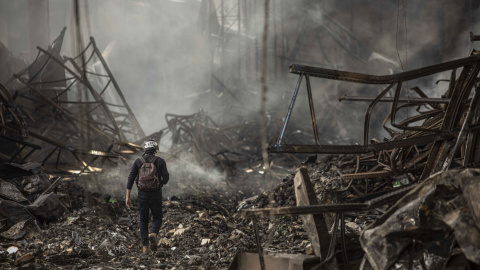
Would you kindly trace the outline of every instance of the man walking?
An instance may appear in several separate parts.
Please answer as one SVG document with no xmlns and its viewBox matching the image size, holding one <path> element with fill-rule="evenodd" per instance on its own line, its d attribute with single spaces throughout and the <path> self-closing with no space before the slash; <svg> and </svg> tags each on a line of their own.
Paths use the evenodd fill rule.
<svg viewBox="0 0 480 270">
<path fill-rule="evenodd" d="M 134 162 L 129 175 L 126 190 L 126 204 L 129 209 L 132 205 L 130 195 L 133 184 L 135 180 L 138 188 L 138 209 L 140 217 L 140 230 L 142 246 L 142 252 L 147 254 L 151 250 L 155 251 L 157 248 L 157 235 L 162 223 L 162 186 L 166 184 L 169 180 L 169 174 L 166 165 L 165 160 L 155 155 L 158 150 L 158 143 L 152 140 L 150 140 L 144 143 L 144 154 Z M 149 211 L 151 211 L 153 222 L 149 235 L 148 233 Z"/>
</svg>

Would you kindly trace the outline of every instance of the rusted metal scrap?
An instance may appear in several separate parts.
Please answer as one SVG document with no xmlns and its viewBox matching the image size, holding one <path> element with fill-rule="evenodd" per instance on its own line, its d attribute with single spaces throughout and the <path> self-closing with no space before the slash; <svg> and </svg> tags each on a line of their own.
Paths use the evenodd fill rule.
<svg viewBox="0 0 480 270">
<path fill-rule="evenodd" d="M 261 149 L 257 146 L 260 144 L 258 132 L 259 128 L 259 123 L 255 121 L 243 121 L 239 123 L 222 124 L 223 121 L 216 121 L 208 114 L 204 111 L 200 111 L 190 115 L 165 114 L 165 118 L 167 123 L 167 127 L 149 136 L 157 138 L 162 144 L 169 145 L 169 149 L 164 154 L 173 158 L 187 158 L 200 165 L 206 168 L 216 167 L 227 174 L 228 179 L 240 178 L 246 173 L 263 171 L 263 161 L 261 157 Z M 273 169 L 273 173 L 281 171 L 283 173 L 299 162 L 298 158 L 290 154 L 285 154 L 272 157 L 271 164 Z"/>
<path fill-rule="evenodd" d="M 447 169 L 451 166 L 459 166 L 470 167 L 478 163 L 480 157 L 477 153 L 478 143 L 476 139 L 478 135 L 478 95 L 471 96 L 472 89 L 476 94 L 479 90 L 476 80 L 480 70 L 480 54 L 474 50 L 469 57 L 392 75 L 379 76 L 298 65 L 290 66 L 290 72 L 300 75 L 285 120 L 276 144 L 270 146 L 269 151 L 273 153 L 324 153 L 333 154 L 352 153 L 357 154 L 376 153 L 380 166 L 375 168 L 375 171 L 358 171 L 355 176 L 343 176 L 347 178 L 366 179 L 386 175 L 402 175 L 410 172 L 422 170 L 422 174 L 419 178 L 423 179 L 436 172 Z M 370 105 L 367 110 L 364 125 L 364 145 L 320 145 L 319 141 L 315 114 L 311 92 L 310 77 L 315 77 L 366 84 L 383 84 L 388 85 L 376 98 L 348 97 L 343 96 L 340 100 L 360 101 L 369 101 Z M 293 145 L 284 143 L 284 136 L 303 76 L 306 81 L 314 135 L 316 139 L 317 145 Z M 451 70 L 450 82 L 441 99 L 430 99 L 417 87 L 411 88 L 418 94 L 419 98 L 408 99 L 400 98 L 403 84 L 408 81 Z M 391 135 L 391 140 L 384 142 L 379 142 L 374 140 L 369 143 L 369 134 L 370 118 L 373 108 L 380 102 L 392 102 L 390 113 L 385 118 L 383 125 L 385 130 Z M 416 107 L 418 114 L 405 119 L 399 122 L 397 112 L 410 107 Z M 394 98 L 385 98 L 386 93 L 394 91 Z M 460 75 L 456 77 L 456 72 L 458 68 L 462 68 Z"/>
<path fill-rule="evenodd" d="M 65 27 L 59 36 L 48 49 L 37 47 L 39 51 L 36 59 L 25 69 L 16 74 L 1 87 L 3 104 L 2 111 L 8 112 L 11 120 L 0 122 L 0 134 L 4 140 L 8 140 L 13 148 L 2 153 L 4 160 L 20 163 L 27 161 L 41 162 L 47 171 L 59 173 L 84 173 L 101 171 L 105 164 L 113 165 L 125 162 L 128 155 L 136 153 L 141 147 L 130 142 L 142 140 L 146 136 L 127 103 L 93 38 L 81 53 L 73 58 L 60 56 Z"/>
<path fill-rule="evenodd" d="M 270 153 L 347 154 L 345 162 L 335 164 L 337 176 L 330 180 L 342 183 L 339 187 L 331 191 L 337 202 L 306 206 L 291 206 L 285 207 L 243 210 L 246 215 L 255 218 L 261 216 L 268 217 L 282 215 L 305 215 L 335 213 L 334 236 L 337 232 L 338 219 L 341 218 L 341 235 L 345 233 L 344 222 L 344 213 L 383 213 L 393 204 L 398 205 L 401 201 L 404 205 L 413 199 L 420 188 L 418 183 L 437 172 L 449 170 L 455 167 L 478 167 L 480 157 L 479 152 L 478 132 L 480 124 L 478 105 L 480 94 L 478 75 L 480 71 L 480 54 L 474 50 L 469 57 L 393 75 L 378 76 L 298 65 L 290 65 L 290 72 L 299 75 L 292 99 L 277 141 L 268 148 Z M 311 91 L 310 77 L 315 77 L 375 85 L 380 84 L 388 85 L 377 97 L 342 96 L 339 101 L 371 102 L 365 114 L 363 145 L 322 145 L 318 134 L 314 104 Z M 437 256 L 434 263 L 425 269 L 435 265 L 445 266 L 452 254 L 454 239 L 451 232 L 461 227 L 466 229 L 468 221 L 453 217 L 462 210 L 448 214 L 444 213 L 442 230 L 437 232 L 430 231 L 436 229 L 425 224 L 418 231 L 408 229 L 383 233 L 379 237 L 370 239 L 372 233 L 363 233 L 362 246 L 367 254 L 360 265 L 362 270 L 367 258 L 375 269 L 385 269 L 397 261 L 408 261 L 408 253 L 402 249 L 388 248 L 380 242 L 376 247 L 368 242 L 398 234 L 400 243 L 406 237 L 410 239 L 435 237 L 436 233 L 444 234 L 441 238 L 444 244 L 450 248 L 439 252 L 428 253 L 430 242 L 424 241 L 412 254 L 417 257 L 410 257 L 410 261 L 419 267 L 422 262 L 418 255 Z M 305 77 L 315 145 L 294 145 L 285 143 L 285 135 L 303 77 Z M 402 85 L 410 81 L 439 73 L 446 71 L 451 71 L 449 83 L 441 98 L 430 98 L 418 87 L 410 88 L 419 96 L 414 98 L 401 98 Z M 391 103 L 391 108 L 383 122 L 383 127 L 391 138 L 381 142 L 375 138 L 369 138 L 370 118 L 374 107 L 381 102 Z M 468 259 L 475 262 L 479 259 L 470 252 L 478 247 L 468 241 L 458 232 L 459 237 L 455 241 L 461 241 L 465 247 L 461 247 Z M 400 120 L 398 111 L 416 107 L 417 113 Z M 344 268 L 349 269 L 344 237 L 341 236 Z M 370 226 L 373 232 L 388 218 L 386 213 Z M 440 196 L 444 200 L 462 200 L 458 193 L 446 194 L 444 198 L 440 190 Z M 317 241 L 323 247 L 329 240 L 328 236 Z M 478 228 L 474 226 L 467 229 L 477 235 Z M 479 207 L 469 207 L 475 217 Z M 393 98 L 384 97 L 393 90 Z M 393 228 L 391 224 L 385 224 L 384 229 Z M 395 257 L 388 254 L 389 250 L 396 252 Z M 323 259 L 317 270 L 328 261 Z M 460 75 L 456 74 L 457 69 L 461 69 Z M 395 209 L 387 212 L 390 216 Z M 414 208 L 412 213 L 419 213 Z M 476 198 L 466 196 L 471 200 Z M 334 249 L 331 244 L 329 249 Z"/>
</svg>

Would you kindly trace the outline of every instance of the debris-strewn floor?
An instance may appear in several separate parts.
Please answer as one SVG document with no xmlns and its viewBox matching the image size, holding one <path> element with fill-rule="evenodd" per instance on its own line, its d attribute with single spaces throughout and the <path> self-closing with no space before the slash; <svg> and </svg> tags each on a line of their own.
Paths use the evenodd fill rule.
<svg viewBox="0 0 480 270">
<path fill-rule="evenodd" d="M 43 230 L 39 231 L 33 226 L 27 226 L 25 236 L 17 240 L 9 240 L 2 243 L 0 265 L 3 269 L 16 267 L 45 269 L 58 268 L 90 268 L 101 267 L 114 269 L 123 268 L 158 268 L 165 267 L 169 269 L 216 269 L 228 267 L 237 251 L 253 250 L 257 248 L 251 219 L 245 218 L 241 213 L 241 209 L 264 207 L 291 206 L 296 204 L 292 172 L 277 186 L 268 191 L 246 199 L 245 194 L 253 194 L 258 187 L 252 184 L 235 186 L 220 185 L 216 187 L 205 185 L 193 185 L 189 186 L 190 193 L 180 197 L 174 196 L 163 202 L 164 222 L 158 237 L 159 243 L 159 250 L 150 256 L 141 255 L 138 214 L 134 209 L 129 209 L 124 206 L 123 198 L 112 198 L 106 195 L 88 193 L 78 186 L 70 182 L 62 183 L 56 191 L 60 194 L 67 194 L 73 207 L 56 221 L 42 224 Z M 308 237 L 298 217 L 285 216 L 276 218 L 260 218 L 259 227 L 263 250 L 288 253 L 311 253 Z M 324 197 L 327 192 L 339 187 L 339 181 L 331 181 L 338 170 L 335 164 L 343 159 L 336 157 L 327 157 L 315 163 L 306 164 L 320 198 L 325 202 L 332 201 L 331 197 Z M 365 226 L 365 218 L 348 218 L 347 233 L 358 236 L 359 231 Z M 351 251 L 357 252 L 360 244 L 350 247 Z M 12 252 L 12 247 L 19 251 Z M 171 185 L 176 185 L 173 179 Z"/>
<path fill-rule="evenodd" d="M 157 251 L 147 256 L 140 252 L 139 220 L 136 210 L 125 208 L 123 199 L 87 192 L 73 182 L 61 182 L 56 191 L 60 198 L 71 198 L 62 202 L 67 210 L 61 217 L 50 222 L 40 218 L 40 228 L 30 221 L 16 225 L 1 233 L 0 252 L 0 269 L 224 269 L 228 267 L 237 252 L 257 249 L 252 220 L 245 217 L 243 209 L 295 206 L 294 176 L 293 172 L 284 177 L 281 183 L 267 191 L 248 198 L 259 187 L 251 184 L 234 187 L 228 184 L 212 186 L 191 184 L 189 193 L 171 197 L 163 202 L 164 220 L 158 239 L 159 247 Z M 387 214 L 398 215 L 395 211 L 406 211 L 419 226 L 401 228 L 390 236 L 414 240 L 414 249 L 394 250 L 398 256 L 397 265 L 408 266 L 408 254 L 413 251 L 414 263 L 423 263 L 418 257 L 423 253 L 439 257 L 435 261 L 445 265 L 451 265 L 461 259 L 461 269 L 468 269 L 468 263 L 463 253 L 473 262 L 479 257 L 470 251 L 479 247 L 474 241 L 480 231 L 472 222 L 476 213 L 469 214 L 468 205 L 476 200 L 474 196 L 479 171 L 450 171 L 439 177 L 433 177 L 421 183 L 396 204 L 390 204 L 370 210 L 345 213 L 347 253 L 350 266 L 357 270 L 365 254 L 359 242 L 372 240 L 364 232 L 382 235 L 382 227 L 371 226 L 388 220 Z M 320 204 L 349 202 L 361 196 L 362 188 L 381 191 L 395 190 L 396 179 L 385 179 L 366 184 L 361 181 L 353 185 L 338 176 L 351 168 L 341 166 L 355 156 L 344 155 L 340 156 L 325 156 L 316 161 L 306 162 L 301 165 L 307 169 Z M 301 253 L 312 254 L 312 248 L 303 223 L 295 216 L 286 215 L 272 218 L 259 218 L 259 234 L 263 250 L 290 254 Z M 429 235 L 450 241 L 449 251 L 441 251 L 452 258 L 439 256 L 438 250 L 425 249 L 430 240 Z M 430 199 L 422 201 L 421 212 L 411 208 L 412 203 L 404 204 L 422 190 L 426 190 Z M 431 204 L 430 185 L 436 185 L 439 207 Z M 333 229 L 334 213 L 324 215 L 331 235 Z M 471 217 L 466 222 L 454 218 L 457 211 L 462 211 L 464 217 Z M 472 196 L 461 197 L 461 190 L 468 185 Z M 473 232 L 471 239 L 467 239 L 462 231 Z M 5 201 L 0 201 L 0 210 L 4 211 Z M 337 255 L 337 262 L 342 266 L 342 257 Z M 336 245 L 337 254 L 340 249 L 340 238 Z M 444 217 L 444 224 L 438 217 L 450 213 Z M 427 212 L 425 207 L 430 207 L 433 211 Z M 390 264 L 397 258 L 383 263 Z M 454 245 L 452 234 L 458 243 Z M 447 194 L 445 190 L 456 191 Z M 419 230 L 423 232 L 420 238 Z"/>
<path fill-rule="evenodd" d="M 70 198 L 77 198 L 72 204 L 79 208 L 66 213 L 54 222 L 41 224 L 41 231 L 33 226 L 24 226 L 25 236 L 19 239 L 2 241 L 0 248 L 0 268 L 44 269 L 61 268 L 92 268 L 99 267 L 115 269 L 124 268 L 156 268 L 167 267 L 167 269 L 211 269 L 226 268 L 238 250 L 251 250 L 256 248 L 251 220 L 246 219 L 237 211 L 241 204 L 244 208 L 246 203 L 241 203 L 243 196 L 238 190 L 228 191 L 207 186 L 202 189 L 196 188 L 197 193 L 183 196 L 164 201 L 164 220 L 159 236 L 159 249 L 149 257 L 140 253 L 139 221 L 137 211 L 126 208 L 123 200 L 103 195 L 86 193 L 83 189 L 71 183 L 66 183 L 59 186 L 59 193 L 69 193 Z M 264 248 L 292 253 L 303 252 L 308 243 L 306 234 L 302 230 L 302 224 L 295 218 L 286 217 L 277 219 L 264 220 L 260 225 L 264 232 L 260 235 L 265 239 Z M 289 202 L 295 202 L 290 195 Z M 255 198 L 260 201 L 261 196 Z"/>
</svg>

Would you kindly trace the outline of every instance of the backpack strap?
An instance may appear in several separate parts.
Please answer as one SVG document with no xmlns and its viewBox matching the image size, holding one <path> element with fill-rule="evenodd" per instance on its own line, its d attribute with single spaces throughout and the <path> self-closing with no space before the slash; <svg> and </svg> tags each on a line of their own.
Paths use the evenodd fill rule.
<svg viewBox="0 0 480 270">
<path fill-rule="evenodd" d="M 144 157 L 142 156 L 139 158 L 140 162 L 138 169 L 140 169 L 142 167 L 143 163 L 147 162 L 146 161 Z"/>
<path fill-rule="evenodd" d="M 144 162 L 145 164 L 145 160 L 142 155 L 139 159 L 140 161 L 140 165 L 138 169 L 140 169 L 142 166 Z M 135 180 L 134 180 L 138 188 L 138 177 L 139 177 L 137 173 L 137 176 L 135 178 Z"/>
<path fill-rule="evenodd" d="M 138 159 L 141 161 L 139 168 L 140 167 L 144 164 L 143 163 L 147 162 L 147 160 L 142 156 Z M 156 156 L 153 156 L 153 160 L 149 163 L 154 163 L 155 165 L 156 160 L 160 157 Z"/>
</svg>

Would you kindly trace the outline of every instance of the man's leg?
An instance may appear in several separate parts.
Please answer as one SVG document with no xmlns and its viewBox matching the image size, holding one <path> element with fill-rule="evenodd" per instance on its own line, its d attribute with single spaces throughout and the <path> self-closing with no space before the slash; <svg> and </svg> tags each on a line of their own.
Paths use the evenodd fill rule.
<svg viewBox="0 0 480 270">
<path fill-rule="evenodd" d="M 162 222 L 162 199 L 161 194 L 160 196 L 153 198 L 149 199 L 150 209 L 152 214 L 152 218 L 153 220 L 152 225 L 149 236 L 150 243 L 150 247 L 152 250 L 156 250 L 157 246 L 157 235 L 161 226 Z"/>
<path fill-rule="evenodd" d="M 160 197 L 156 197 L 158 198 L 151 199 L 150 207 L 152 215 L 153 223 L 152 221 L 152 226 L 150 232 L 153 233 L 157 234 L 162 224 L 162 220 L 163 216 L 162 211 L 162 198 Z"/>
<path fill-rule="evenodd" d="M 148 247 L 149 240 L 148 239 L 148 233 L 149 213 L 149 207 L 148 198 L 143 198 L 139 196 L 138 199 L 138 208 L 140 219 L 140 228 L 141 242 L 143 247 Z"/>
</svg>

